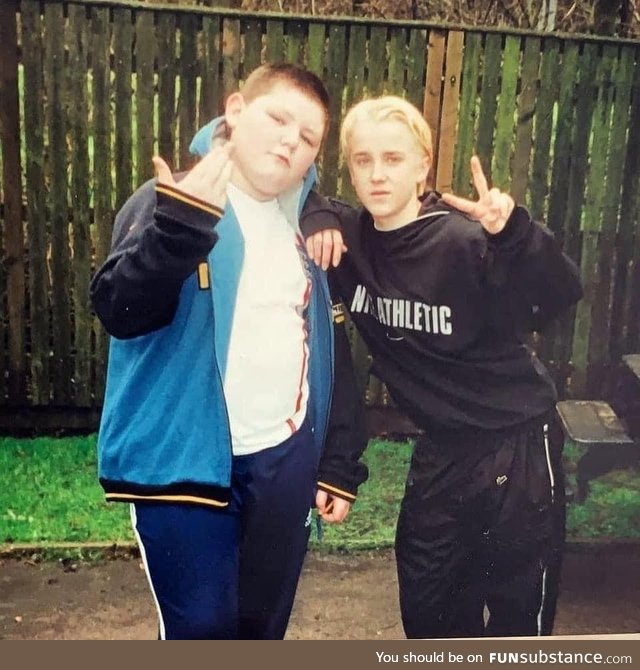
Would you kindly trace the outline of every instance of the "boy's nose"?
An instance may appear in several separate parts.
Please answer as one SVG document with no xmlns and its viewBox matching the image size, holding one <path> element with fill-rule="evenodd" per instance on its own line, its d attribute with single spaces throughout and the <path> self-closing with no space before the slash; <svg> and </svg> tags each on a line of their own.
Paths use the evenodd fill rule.
<svg viewBox="0 0 640 670">
<path fill-rule="evenodd" d="M 299 141 L 299 133 L 294 128 L 290 128 L 284 130 L 281 141 L 284 144 L 292 148 L 294 148 L 298 145 Z"/>
<path fill-rule="evenodd" d="M 372 171 L 370 177 L 372 181 L 383 181 L 386 176 L 384 173 L 383 167 L 381 164 L 375 163 L 372 168 Z"/>
</svg>

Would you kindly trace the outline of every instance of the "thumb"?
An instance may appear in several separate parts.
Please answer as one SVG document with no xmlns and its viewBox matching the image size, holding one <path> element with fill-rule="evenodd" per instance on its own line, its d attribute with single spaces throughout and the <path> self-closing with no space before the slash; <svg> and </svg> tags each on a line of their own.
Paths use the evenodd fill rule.
<svg viewBox="0 0 640 670">
<path fill-rule="evenodd" d="M 174 184 L 174 180 L 170 169 L 166 162 L 162 158 L 158 156 L 154 156 L 152 159 L 157 180 L 159 183 L 170 184 Z"/>
</svg>

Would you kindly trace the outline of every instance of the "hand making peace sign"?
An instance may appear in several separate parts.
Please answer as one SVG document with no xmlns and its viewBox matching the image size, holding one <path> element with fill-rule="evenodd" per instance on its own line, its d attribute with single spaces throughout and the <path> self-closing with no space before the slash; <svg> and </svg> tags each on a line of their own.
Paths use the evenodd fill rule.
<svg viewBox="0 0 640 670">
<path fill-rule="evenodd" d="M 494 235 L 503 230 L 515 206 L 515 202 L 512 197 L 496 188 L 489 189 L 486 177 L 483 172 L 479 158 L 474 155 L 470 162 L 474 184 L 480 199 L 476 202 L 451 194 L 443 194 L 442 199 L 448 204 L 463 212 L 472 218 L 480 222 L 487 232 Z"/>
</svg>

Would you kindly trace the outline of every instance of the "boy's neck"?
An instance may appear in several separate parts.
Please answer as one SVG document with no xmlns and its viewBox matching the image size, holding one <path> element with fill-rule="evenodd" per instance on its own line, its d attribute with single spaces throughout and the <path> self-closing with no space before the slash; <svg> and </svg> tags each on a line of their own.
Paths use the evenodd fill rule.
<svg viewBox="0 0 640 670">
<path fill-rule="evenodd" d="M 399 229 L 413 222 L 418 216 L 421 205 L 420 199 L 416 199 L 407 205 L 401 212 L 387 217 L 377 217 L 373 216 L 374 226 L 377 230 L 387 232 Z"/>
</svg>

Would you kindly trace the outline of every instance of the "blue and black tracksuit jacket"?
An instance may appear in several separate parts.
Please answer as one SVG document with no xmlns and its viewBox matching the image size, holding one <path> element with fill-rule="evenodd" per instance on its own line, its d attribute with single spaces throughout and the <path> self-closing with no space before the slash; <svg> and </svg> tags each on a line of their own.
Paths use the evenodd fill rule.
<svg viewBox="0 0 640 670">
<path fill-rule="evenodd" d="M 100 480 L 109 501 L 156 501 L 193 503 L 216 507 L 226 506 L 229 500 L 232 462 L 230 430 L 223 388 L 223 382 L 244 245 L 238 222 L 230 205 L 223 211 L 152 179 L 133 194 L 116 217 L 110 255 L 91 281 L 91 298 L 95 311 L 111 336 L 106 390 L 98 443 Z M 316 449 L 322 450 L 318 487 L 348 500 L 355 499 L 358 485 L 367 478 L 367 468 L 356 460 L 367 444 L 362 405 L 355 379 L 343 320 L 332 318 L 332 304 L 325 273 L 309 262 L 313 287 L 306 315 L 310 349 L 308 418 L 311 422 Z M 306 217 L 315 199 L 308 199 L 316 173 L 313 168 L 305 180 L 298 206 L 299 219 Z"/>
</svg>

